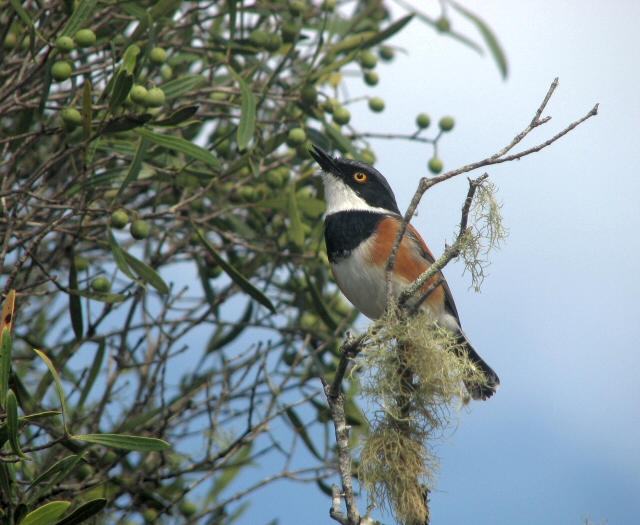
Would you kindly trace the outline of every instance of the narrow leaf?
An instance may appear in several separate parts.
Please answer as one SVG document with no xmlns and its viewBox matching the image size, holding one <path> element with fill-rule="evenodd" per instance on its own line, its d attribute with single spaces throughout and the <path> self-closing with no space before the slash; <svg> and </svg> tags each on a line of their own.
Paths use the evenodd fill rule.
<svg viewBox="0 0 640 525">
<path fill-rule="evenodd" d="M 123 294 L 105 293 L 81 290 L 74 290 L 70 289 L 66 291 L 70 294 L 77 295 L 102 302 L 110 304 L 121 302 L 127 299 L 127 296 Z"/>
<path fill-rule="evenodd" d="M 140 171 L 141 166 L 149 145 L 149 140 L 143 137 L 140 141 L 134 158 L 129 168 L 127 175 L 122 183 L 114 200 L 117 200 L 131 182 L 136 180 Z"/>
<path fill-rule="evenodd" d="M 81 407 L 86 399 L 100 371 L 104 358 L 106 347 L 106 341 L 104 337 L 100 339 L 99 345 L 86 381 L 81 393 L 78 403 L 78 407 Z"/>
<path fill-rule="evenodd" d="M 216 261 L 235 283 L 244 291 L 258 302 L 267 308 L 273 313 L 277 313 L 275 307 L 268 297 L 256 287 L 221 256 L 198 228 L 193 224 L 196 231 L 206 249 Z"/>
<path fill-rule="evenodd" d="M 323 459 L 318 452 L 315 447 L 308 434 L 304 425 L 300 419 L 297 415 L 293 408 L 286 408 L 286 414 L 289 420 L 293 426 L 295 431 L 301 438 L 311 453 L 318 459 L 323 460 Z"/>
<path fill-rule="evenodd" d="M 168 294 L 170 289 L 157 271 L 142 261 L 122 250 L 122 253 L 126 262 L 129 266 L 140 278 L 148 283 L 156 289 L 160 294 Z"/>
<path fill-rule="evenodd" d="M 354 60 L 359 50 L 359 48 L 353 51 L 347 55 L 343 58 L 337 61 L 331 61 L 331 63 L 312 74 L 309 78 L 309 82 L 314 82 L 324 76 L 334 71 L 339 70 L 343 66 L 349 63 Z"/>
<path fill-rule="evenodd" d="M 137 57 L 141 51 L 140 47 L 136 43 L 127 47 L 124 55 L 122 64 L 121 69 L 129 75 L 133 75 L 134 73 L 137 62 Z"/>
<path fill-rule="evenodd" d="M 151 114 L 146 113 L 139 115 L 134 115 L 128 114 L 117 117 L 110 120 L 103 130 L 104 133 L 113 133 L 131 130 L 141 126 L 153 119 Z"/>
<path fill-rule="evenodd" d="M 83 140 L 85 141 L 89 139 L 91 135 L 91 128 L 93 115 L 92 114 L 92 86 L 90 80 L 85 80 L 83 89 L 82 108 L 82 120 Z"/>
<path fill-rule="evenodd" d="M 0 338 L 0 405 L 4 408 L 6 407 L 6 403 L 11 366 L 12 356 L 12 340 L 10 331 L 8 326 L 4 326 Z"/>
<path fill-rule="evenodd" d="M 31 459 L 23 453 L 20 447 L 18 437 L 19 424 L 18 419 L 18 406 L 16 397 L 12 390 L 9 390 L 7 397 L 7 422 L 8 438 L 11 450 L 19 457 L 25 459 Z"/>
<path fill-rule="evenodd" d="M 231 68 L 229 70 L 235 78 L 239 85 L 242 93 L 241 114 L 240 120 L 237 133 L 237 139 L 238 147 L 241 151 L 246 149 L 253 135 L 255 129 L 256 115 L 256 104 L 254 95 L 242 77 Z"/>
<path fill-rule="evenodd" d="M 199 107 L 198 105 L 188 105 L 180 108 L 166 118 L 153 123 L 153 126 L 158 126 L 162 127 L 175 126 L 187 120 L 193 116 L 197 111 Z"/>
<path fill-rule="evenodd" d="M 207 346 L 206 353 L 207 354 L 212 352 L 227 345 L 237 338 L 244 330 L 246 328 L 246 324 L 250 321 L 253 311 L 253 302 L 249 301 L 248 305 L 241 319 L 226 333 L 222 330 L 216 332 Z"/>
<path fill-rule="evenodd" d="M 124 257 L 122 249 L 119 246 L 110 226 L 107 223 L 107 229 L 111 251 L 114 257 L 114 260 L 118 268 L 123 273 L 128 277 L 144 286 L 141 282 L 137 280 L 131 271 Z"/>
<path fill-rule="evenodd" d="M 16 303 L 16 294 L 15 290 L 10 290 L 6 298 L 2 313 L 2 317 L 0 320 L 0 332 L 4 327 L 8 327 L 10 332 L 12 331 L 14 315 Z"/>
<path fill-rule="evenodd" d="M 37 349 L 33 349 L 41 358 L 45 363 L 53 377 L 55 381 L 61 403 L 62 411 L 63 423 L 65 432 L 68 432 L 66 418 L 67 409 L 65 396 L 59 376 L 51 360 L 41 351 Z"/>
<path fill-rule="evenodd" d="M 212 494 L 218 494 L 233 481 L 243 467 L 250 465 L 251 463 L 249 459 L 252 449 L 253 443 L 250 443 L 241 448 L 239 452 L 235 455 L 229 464 L 225 465 L 221 474 L 215 481 L 214 486 L 211 491 Z"/>
<path fill-rule="evenodd" d="M 288 196 L 288 214 L 290 223 L 289 226 L 289 233 L 292 237 L 292 239 L 297 246 L 302 246 L 305 240 L 304 232 L 302 227 L 302 223 L 297 206 L 295 190 L 295 185 L 291 184 L 289 187 Z"/>
<path fill-rule="evenodd" d="M 196 89 L 206 82 L 206 77 L 199 75 L 186 75 L 162 84 L 162 90 L 164 91 L 166 99 L 169 100 L 179 97 Z"/>
<path fill-rule="evenodd" d="M 78 463 L 86 453 L 84 452 L 78 455 L 71 455 L 57 462 L 44 472 L 37 477 L 30 485 L 26 492 L 30 491 L 40 484 L 48 480 L 48 483 L 37 493 L 32 495 L 31 500 L 37 500 L 40 494 L 44 494 L 60 480 L 64 478 Z"/>
<path fill-rule="evenodd" d="M 338 324 L 331 314 L 325 303 L 321 293 L 311 279 L 306 275 L 307 284 L 312 300 L 317 313 L 330 330 L 334 331 L 338 328 Z"/>
<path fill-rule="evenodd" d="M 71 294 L 69 294 L 69 308 L 72 327 L 77 340 L 82 338 L 84 332 L 83 327 L 83 317 L 81 301 L 79 296 Z M 71 263 L 69 279 L 69 288 L 74 289 L 78 289 L 78 274 L 74 252 L 72 249 L 71 254 Z"/>
<path fill-rule="evenodd" d="M 103 510 L 107 503 L 107 499 L 99 498 L 87 502 L 79 507 L 70 514 L 55 524 L 56 525 L 77 525 L 87 520 L 98 513 Z"/>
<path fill-rule="evenodd" d="M 117 74 L 112 94 L 109 100 L 109 109 L 111 112 L 122 105 L 125 101 L 133 85 L 133 75 L 123 69 Z"/>
<path fill-rule="evenodd" d="M 508 67 L 506 57 L 495 35 L 484 21 L 470 11 L 455 2 L 451 1 L 450 4 L 464 16 L 470 20 L 475 24 L 482 35 L 494 58 L 501 73 L 503 78 L 506 78 L 508 74 Z"/>
<path fill-rule="evenodd" d="M 325 132 L 332 140 L 338 149 L 344 153 L 351 153 L 355 158 L 358 154 L 350 140 L 341 133 L 341 131 L 334 127 L 329 125 L 325 126 Z"/>
<path fill-rule="evenodd" d="M 81 0 L 78 4 L 73 14 L 70 18 L 61 35 L 62 36 L 69 36 L 73 37 L 82 27 L 91 15 L 98 0 Z"/>
<path fill-rule="evenodd" d="M 58 518 L 68 509 L 71 503 L 66 501 L 54 501 L 48 503 L 29 513 L 23 520 L 20 525 L 45 525 Z"/>
<path fill-rule="evenodd" d="M 94 443 L 116 448 L 134 451 L 140 451 L 144 452 L 164 450 L 171 445 L 162 439 L 135 436 L 112 434 L 88 434 L 86 435 L 79 435 L 71 436 L 75 439 L 87 442 Z"/>
<path fill-rule="evenodd" d="M 386 40 L 401 30 L 405 25 L 409 23 L 414 16 L 414 12 L 404 17 L 391 24 L 382 31 L 378 33 L 374 36 L 368 39 L 363 43 L 363 47 L 367 48 L 378 44 Z"/>
<path fill-rule="evenodd" d="M 200 160 L 208 164 L 217 168 L 221 168 L 220 161 L 209 151 L 191 142 L 180 137 L 156 133 L 143 128 L 134 129 L 134 133 L 163 147 L 181 152 L 195 159 Z"/>
<path fill-rule="evenodd" d="M 34 26 L 33 22 L 30 16 L 24 8 L 19 0 L 10 0 L 11 5 L 13 6 L 21 20 L 24 22 L 27 27 L 31 28 L 35 27 Z"/>
</svg>

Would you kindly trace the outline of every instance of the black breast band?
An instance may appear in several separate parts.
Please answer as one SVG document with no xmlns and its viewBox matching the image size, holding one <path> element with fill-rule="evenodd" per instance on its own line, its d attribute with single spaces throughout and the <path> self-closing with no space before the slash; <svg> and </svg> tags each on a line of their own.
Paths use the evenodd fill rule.
<svg viewBox="0 0 640 525">
<path fill-rule="evenodd" d="M 328 215 L 325 219 L 325 239 L 329 261 L 333 263 L 337 262 L 341 259 L 348 257 L 352 251 L 369 238 L 375 231 L 380 222 L 387 217 L 386 214 L 366 211 L 345 211 Z"/>
</svg>

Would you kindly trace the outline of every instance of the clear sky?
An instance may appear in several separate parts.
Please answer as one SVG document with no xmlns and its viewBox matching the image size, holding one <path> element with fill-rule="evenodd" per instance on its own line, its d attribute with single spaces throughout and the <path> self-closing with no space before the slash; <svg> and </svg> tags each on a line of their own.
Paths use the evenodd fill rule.
<svg viewBox="0 0 640 525">
<path fill-rule="evenodd" d="M 485 170 L 500 189 L 505 223 L 511 233 L 502 251 L 496 252 L 481 294 L 474 293 L 460 263 L 448 267 L 446 272 L 467 336 L 501 377 L 502 387 L 489 402 L 475 403 L 455 433 L 437 450 L 443 461 L 439 485 L 431 504 L 433 524 L 581 524 L 583 516 L 598 524 L 625 525 L 640 524 L 640 348 L 639 207 L 640 179 L 640 3 L 631 1 L 562 1 L 466 0 L 463 4 L 479 14 L 493 27 L 508 56 L 510 76 L 503 82 L 490 56 L 483 57 L 414 20 L 392 43 L 410 51 L 390 64 L 379 65 L 380 84 L 373 89 L 354 80 L 350 93 L 378 95 L 386 100 L 385 112 L 371 115 L 364 103 L 351 108 L 357 130 L 406 133 L 413 131 L 415 115 L 425 110 L 435 122 L 443 115 L 454 115 L 457 127 L 441 141 L 440 154 L 449 170 L 495 153 L 527 126 L 555 77 L 561 82 L 546 111 L 554 119 L 530 135 L 523 148 L 544 141 L 600 103 L 600 113 L 547 149 L 520 161 Z M 329 523 L 329 500 L 314 487 L 281 483 L 260 493 L 242 523 L 266 523 L 269 516 L 280 515 L 280 523 Z M 452 238 L 467 187 L 465 176 L 427 192 L 414 223 L 437 255 Z M 401 209 L 405 209 L 432 153 L 428 146 L 413 143 L 375 141 L 378 160 L 376 167 L 385 174 L 396 192 Z M 470 35 L 474 28 L 454 15 L 453 26 Z M 423 2 L 425 10 L 437 9 L 438 2 Z"/>
</svg>

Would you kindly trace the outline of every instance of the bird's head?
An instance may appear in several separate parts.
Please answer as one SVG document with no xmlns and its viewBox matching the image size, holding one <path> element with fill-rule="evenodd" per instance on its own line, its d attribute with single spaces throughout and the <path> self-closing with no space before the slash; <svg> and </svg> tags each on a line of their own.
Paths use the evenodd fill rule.
<svg viewBox="0 0 640 525">
<path fill-rule="evenodd" d="M 369 211 L 381 213 L 390 213 L 400 214 L 393 191 L 384 176 L 369 164 L 359 161 L 333 157 L 320 148 L 314 145 L 310 153 L 323 170 L 323 178 L 325 189 L 325 197 L 327 204 L 327 215 L 343 211 Z"/>
</svg>

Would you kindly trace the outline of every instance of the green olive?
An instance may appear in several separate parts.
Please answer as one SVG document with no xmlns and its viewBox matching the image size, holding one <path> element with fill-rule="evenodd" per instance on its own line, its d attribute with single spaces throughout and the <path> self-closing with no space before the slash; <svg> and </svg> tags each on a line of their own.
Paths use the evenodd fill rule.
<svg viewBox="0 0 640 525">
<path fill-rule="evenodd" d="M 55 44 L 61 53 L 68 53 L 72 51 L 75 47 L 75 43 L 74 43 L 73 39 L 67 36 L 61 36 L 56 40 Z"/>
<path fill-rule="evenodd" d="M 299 23 L 295 20 L 285 20 L 282 25 L 281 31 L 283 42 L 290 43 L 295 41 L 299 33 L 301 28 Z"/>
<path fill-rule="evenodd" d="M 95 292 L 104 293 L 108 293 L 111 288 L 111 284 L 108 278 L 104 277 L 96 277 L 91 283 L 91 287 Z"/>
<path fill-rule="evenodd" d="M 283 39 L 281 35 L 276 33 L 271 33 L 268 37 L 264 45 L 265 49 L 270 52 L 275 52 L 279 50 L 283 44 Z"/>
<path fill-rule="evenodd" d="M 129 95 L 132 101 L 137 104 L 143 104 L 146 96 L 148 92 L 144 86 L 138 85 L 134 85 L 131 90 Z"/>
<path fill-rule="evenodd" d="M 374 86 L 378 84 L 379 80 L 379 77 L 377 73 L 373 71 L 366 71 L 363 76 L 364 80 L 365 83 L 370 86 Z"/>
<path fill-rule="evenodd" d="M 364 50 L 360 55 L 360 62 L 363 67 L 367 69 L 374 69 L 377 64 L 377 58 L 374 53 L 368 50 Z"/>
<path fill-rule="evenodd" d="M 296 147 L 304 143 L 307 137 L 304 129 L 300 128 L 295 128 L 291 130 L 290 129 L 287 140 L 287 144 L 292 147 Z"/>
<path fill-rule="evenodd" d="M 428 166 L 429 169 L 432 173 L 437 174 L 441 172 L 443 168 L 443 162 L 440 158 L 436 157 L 434 157 L 429 161 Z"/>
<path fill-rule="evenodd" d="M 117 229 L 123 229 L 129 222 L 129 217 L 127 213 L 123 210 L 117 210 L 111 214 L 110 221 L 111 227 Z"/>
<path fill-rule="evenodd" d="M 316 89 L 313 85 L 307 85 L 302 88 L 301 93 L 301 99 L 304 105 L 310 106 L 316 103 L 318 97 L 318 93 Z"/>
<path fill-rule="evenodd" d="M 346 108 L 341 107 L 334 109 L 333 116 L 333 122 L 339 125 L 345 125 L 349 123 L 351 116 L 350 112 Z"/>
<path fill-rule="evenodd" d="M 65 109 L 61 112 L 61 118 L 67 125 L 72 126 L 79 126 L 82 122 L 82 117 L 81 112 L 74 108 L 70 107 Z"/>
<path fill-rule="evenodd" d="M 164 105 L 166 98 L 164 91 L 158 87 L 154 87 L 148 91 L 144 98 L 143 103 L 144 106 L 150 108 L 158 108 Z"/>
<path fill-rule="evenodd" d="M 249 39 L 250 44 L 255 47 L 260 48 L 264 47 L 268 39 L 269 35 L 265 30 L 259 29 L 254 29 L 251 33 Z"/>
<path fill-rule="evenodd" d="M 167 60 L 167 54 L 166 50 L 160 47 L 155 47 L 150 51 L 149 58 L 150 62 L 155 65 L 160 65 L 164 64 Z"/>
<path fill-rule="evenodd" d="M 51 71 L 52 78 L 56 81 L 61 82 L 67 80 L 71 76 L 72 70 L 72 65 L 65 61 L 59 61 L 53 64 Z"/>
<path fill-rule="evenodd" d="M 189 518 L 196 514 L 198 509 L 196 504 L 192 501 L 186 500 L 182 500 L 178 506 L 179 511 L 185 518 Z"/>
<path fill-rule="evenodd" d="M 383 111 L 385 107 L 385 103 L 383 99 L 379 97 L 374 97 L 369 100 L 369 105 L 370 109 L 374 112 L 379 112 Z"/>
<path fill-rule="evenodd" d="M 453 129 L 455 122 L 452 116 L 444 116 L 439 122 L 439 126 L 442 131 L 447 132 Z"/>
<path fill-rule="evenodd" d="M 416 118 L 416 122 L 417 126 L 421 129 L 425 129 L 428 128 L 431 122 L 429 115 L 425 113 L 420 113 Z"/>
<path fill-rule="evenodd" d="M 97 38 L 95 33 L 89 29 L 82 29 L 75 34 L 75 41 L 78 47 L 85 48 L 89 47 L 95 44 Z"/>
<path fill-rule="evenodd" d="M 386 46 L 382 46 L 379 50 L 379 55 L 381 59 L 385 61 L 389 61 L 393 59 L 395 54 L 393 48 Z"/>
<path fill-rule="evenodd" d="M 139 240 L 145 239 L 149 236 L 150 230 L 149 226 L 147 222 L 141 219 L 137 219 L 132 222 L 130 228 L 130 233 L 133 238 Z"/>
<path fill-rule="evenodd" d="M 81 271 L 87 271 L 89 267 L 89 262 L 87 259 L 80 256 L 76 256 L 75 258 L 75 262 L 76 270 L 80 272 Z"/>
</svg>

